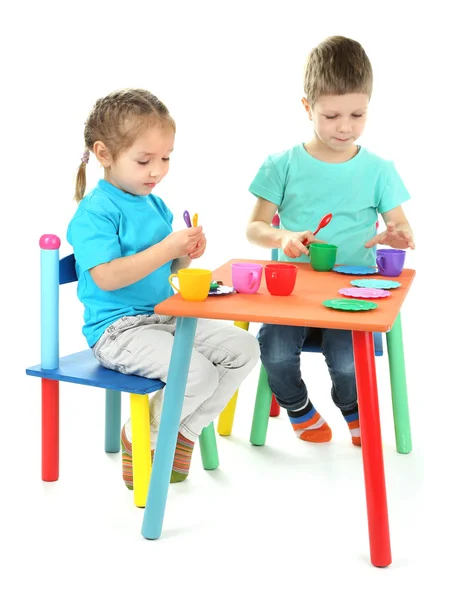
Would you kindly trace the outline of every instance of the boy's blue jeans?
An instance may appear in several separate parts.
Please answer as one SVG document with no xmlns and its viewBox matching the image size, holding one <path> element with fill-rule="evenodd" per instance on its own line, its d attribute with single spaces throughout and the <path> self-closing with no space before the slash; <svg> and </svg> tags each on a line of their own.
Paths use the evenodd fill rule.
<svg viewBox="0 0 454 600">
<path fill-rule="evenodd" d="M 280 405 L 287 410 L 296 411 L 304 406 L 308 397 L 308 392 L 304 381 L 301 376 L 300 357 L 305 341 L 309 339 L 315 339 L 319 342 L 327 364 L 332 383 L 332 398 L 336 406 L 342 410 L 348 410 L 355 407 L 357 402 L 356 382 L 351 331 L 343 330 L 310 328 L 306 327 L 263 324 L 258 334 L 261 354 L 261 360 L 268 375 L 270 387 Z"/>
</svg>

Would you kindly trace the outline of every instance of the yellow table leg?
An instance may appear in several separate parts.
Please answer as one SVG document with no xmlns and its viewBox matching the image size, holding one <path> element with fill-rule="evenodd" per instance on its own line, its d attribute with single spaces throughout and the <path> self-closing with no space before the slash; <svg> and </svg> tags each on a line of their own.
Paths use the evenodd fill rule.
<svg viewBox="0 0 454 600">
<path fill-rule="evenodd" d="M 239 390 L 237 390 L 232 397 L 224 409 L 220 414 L 218 420 L 218 425 L 217 430 L 219 435 L 224 436 L 229 436 L 232 431 L 237 399 Z M 234 325 L 248 331 L 249 326 L 249 322 L 237 321 L 233 323 Z"/>
<path fill-rule="evenodd" d="M 132 434 L 132 456 L 134 491 L 134 502 L 137 507 L 145 507 L 151 473 L 150 429 L 149 406 L 148 395 L 130 394 L 130 403 Z"/>
</svg>

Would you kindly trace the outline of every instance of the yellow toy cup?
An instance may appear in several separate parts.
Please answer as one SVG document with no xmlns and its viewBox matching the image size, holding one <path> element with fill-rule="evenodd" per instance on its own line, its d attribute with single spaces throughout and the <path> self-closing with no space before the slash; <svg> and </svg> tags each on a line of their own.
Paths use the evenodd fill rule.
<svg viewBox="0 0 454 600">
<path fill-rule="evenodd" d="M 185 269 L 180 269 L 176 274 L 172 274 L 169 278 L 169 282 L 176 291 L 180 293 L 183 299 L 190 301 L 203 301 L 208 297 L 212 276 L 212 272 L 208 270 L 202 269 L 187 268 Z M 173 278 L 178 276 L 180 289 L 173 283 Z"/>
</svg>

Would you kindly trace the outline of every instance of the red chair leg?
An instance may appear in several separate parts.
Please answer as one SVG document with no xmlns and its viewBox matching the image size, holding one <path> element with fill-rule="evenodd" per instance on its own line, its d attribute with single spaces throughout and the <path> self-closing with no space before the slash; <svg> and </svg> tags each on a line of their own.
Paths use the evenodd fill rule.
<svg viewBox="0 0 454 600">
<path fill-rule="evenodd" d="M 280 415 L 280 406 L 277 401 L 274 394 L 272 394 L 272 400 L 270 410 L 270 417 L 276 417 Z"/>
<path fill-rule="evenodd" d="M 42 480 L 50 482 L 58 480 L 59 474 L 59 381 L 44 379 L 43 377 L 42 382 Z"/>
</svg>

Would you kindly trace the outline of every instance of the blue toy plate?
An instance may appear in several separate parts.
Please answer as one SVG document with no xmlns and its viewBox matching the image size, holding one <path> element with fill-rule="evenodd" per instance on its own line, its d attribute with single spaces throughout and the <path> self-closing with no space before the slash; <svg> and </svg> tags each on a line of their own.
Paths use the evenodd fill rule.
<svg viewBox="0 0 454 600">
<path fill-rule="evenodd" d="M 359 275 L 364 275 L 375 274 L 377 273 L 377 269 L 373 267 L 359 266 L 335 266 L 332 270 L 336 272 L 344 274 Z"/>
</svg>

